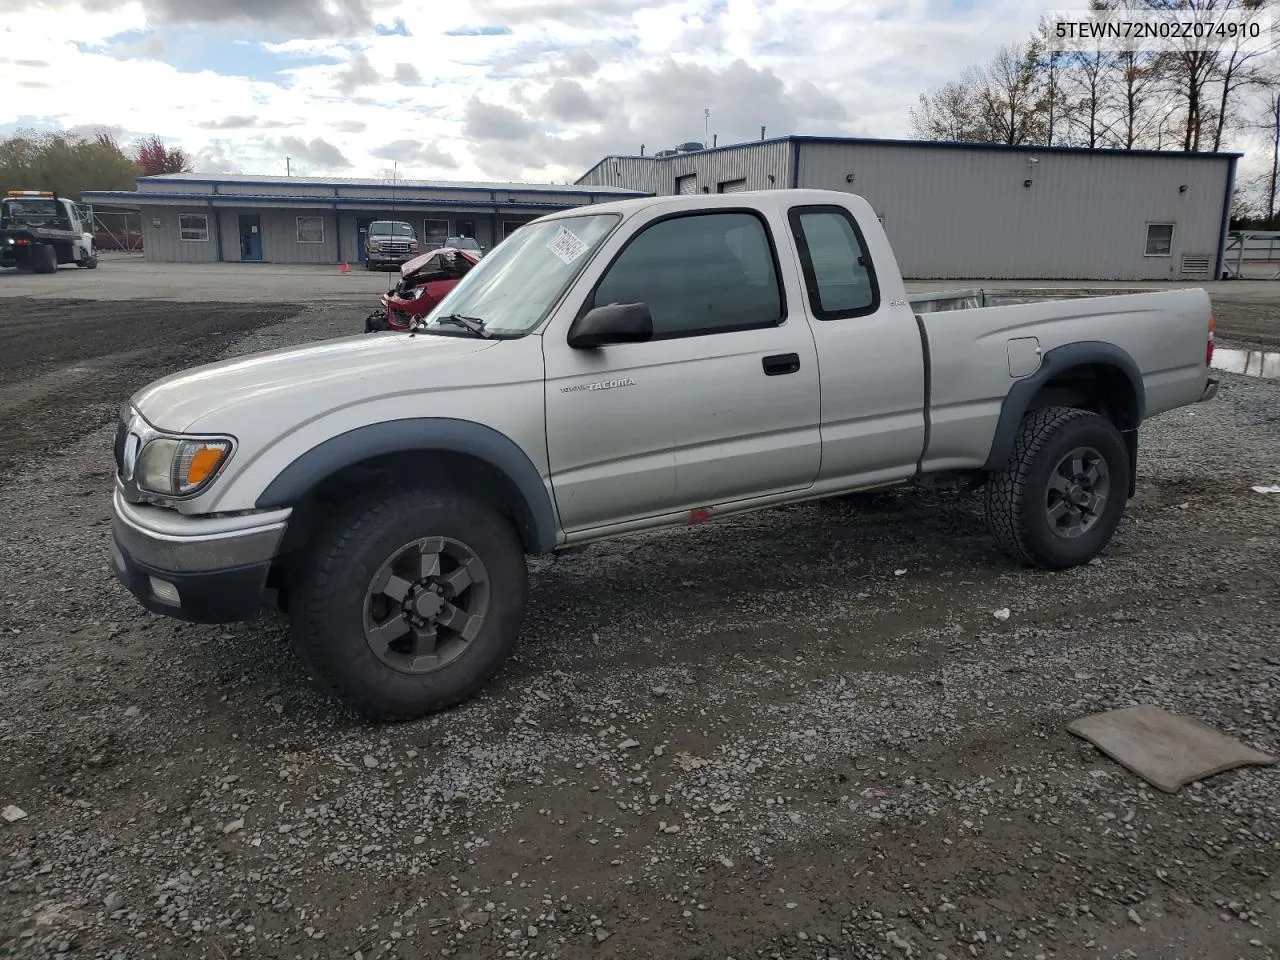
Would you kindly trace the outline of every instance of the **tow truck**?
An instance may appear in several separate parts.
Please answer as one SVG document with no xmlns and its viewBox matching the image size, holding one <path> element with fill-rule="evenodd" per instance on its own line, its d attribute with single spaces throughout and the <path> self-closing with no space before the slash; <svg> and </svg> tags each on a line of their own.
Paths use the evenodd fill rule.
<svg viewBox="0 0 1280 960">
<path fill-rule="evenodd" d="M 74 264 L 85 269 L 96 269 L 97 258 L 93 248 L 93 236 L 90 230 L 91 216 L 76 203 L 50 191 L 10 190 L 0 201 L 0 267 L 29 269 L 37 273 L 55 273 L 60 264 Z"/>
</svg>

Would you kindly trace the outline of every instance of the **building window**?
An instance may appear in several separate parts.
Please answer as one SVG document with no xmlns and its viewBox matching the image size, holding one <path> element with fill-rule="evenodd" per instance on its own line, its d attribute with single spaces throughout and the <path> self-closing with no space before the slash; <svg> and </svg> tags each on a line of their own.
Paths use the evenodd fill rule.
<svg viewBox="0 0 1280 960">
<path fill-rule="evenodd" d="M 194 215 L 184 214 L 179 216 L 180 237 L 181 241 L 205 242 L 209 241 L 208 228 L 208 215 Z"/>
<path fill-rule="evenodd" d="M 1171 256 L 1174 227 L 1174 223 L 1148 223 L 1147 228 L 1145 250 L 1145 256 L 1152 257 L 1160 257 Z"/>
<path fill-rule="evenodd" d="M 812 312 L 818 320 L 845 319 L 874 313 L 879 307 L 879 292 L 874 270 L 864 242 L 854 218 L 842 207 L 811 206 L 791 208 L 789 218 L 799 253 Z"/>
<path fill-rule="evenodd" d="M 458 220 L 456 223 L 457 231 L 456 236 L 474 238 L 475 236 L 475 222 L 471 220 Z"/>
<path fill-rule="evenodd" d="M 631 240 L 611 265 L 594 293 L 593 304 L 645 302 L 653 318 L 653 340 L 703 335 L 774 326 L 785 318 L 784 303 L 777 277 L 776 261 L 770 236 L 762 219 L 753 214 L 735 212 L 679 216 L 652 224 Z"/>
<path fill-rule="evenodd" d="M 449 222 L 445 219 L 424 219 L 423 224 L 423 238 L 422 249 L 427 250 L 440 248 L 444 246 L 449 236 Z"/>
<path fill-rule="evenodd" d="M 324 243 L 324 224 L 323 217 L 296 217 L 296 238 L 298 243 Z"/>
<path fill-rule="evenodd" d="M 525 224 L 523 222 L 515 221 L 503 221 L 502 226 L 502 238 L 505 239 Z"/>
</svg>

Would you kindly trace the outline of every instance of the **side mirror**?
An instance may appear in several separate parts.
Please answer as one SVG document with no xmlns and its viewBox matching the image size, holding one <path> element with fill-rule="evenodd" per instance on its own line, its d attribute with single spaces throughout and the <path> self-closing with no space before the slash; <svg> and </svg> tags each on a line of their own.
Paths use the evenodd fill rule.
<svg viewBox="0 0 1280 960">
<path fill-rule="evenodd" d="M 653 325 L 650 310 L 645 303 L 601 305 L 578 317 L 571 326 L 567 340 L 569 347 L 576 349 L 591 349 L 609 344 L 643 342 L 652 339 Z"/>
</svg>

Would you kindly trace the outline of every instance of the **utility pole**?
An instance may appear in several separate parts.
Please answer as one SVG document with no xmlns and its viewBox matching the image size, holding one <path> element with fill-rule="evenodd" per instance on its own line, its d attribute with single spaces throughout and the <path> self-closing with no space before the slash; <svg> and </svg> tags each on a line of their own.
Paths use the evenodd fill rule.
<svg viewBox="0 0 1280 960">
<path fill-rule="evenodd" d="M 291 176 L 291 158 L 286 156 L 286 166 L 287 176 Z"/>
</svg>

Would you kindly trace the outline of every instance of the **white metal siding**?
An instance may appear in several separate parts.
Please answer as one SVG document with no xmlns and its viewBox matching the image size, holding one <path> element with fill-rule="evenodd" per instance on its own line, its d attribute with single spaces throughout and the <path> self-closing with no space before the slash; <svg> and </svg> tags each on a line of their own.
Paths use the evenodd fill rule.
<svg viewBox="0 0 1280 960">
<path fill-rule="evenodd" d="M 799 186 L 857 193 L 868 200 L 881 218 L 905 274 L 912 279 L 1043 279 L 1174 280 L 1182 277 L 1182 258 L 1216 254 L 1229 165 L 1226 159 L 1192 157 L 1175 153 L 1159 157 L 972 149 L 933 148 L 923 145 L 809 144 L 799 146 Z M 1146 223 L 1175 222 L 1172 256 L 1145 257 Z"/>
<path fill-rule="evenodd" d="M 651 157 L 606 157 L 575 182 L 583 186 L 615 187 L 638 190 L 645 192 L 654 192 L 654 178 L 658 161 Z"/>
<path fill-rule="evenodd" d="M 194 206 L 140 206 L 145 257 L 150 260 L 169 262 L 213 262 L 217 260 L 216 234 L 216 222 L 214 212 L 206 207 Z M 208 241 L 181 241 L 178 217 L 183 214 L 203 215 L 208 218 Z"/>
<path fill-rule="evenodd" d="M 654 192 L 660 195 L 675 194 L 676 178 L 693 173 L 697 177 L 698 192 L 705 186 L 709 192 L 715 191 L 720 183 L 745 179 L 747 190 L 783 188 L 790 186 L 793 145 L 788 141 L 767 141 L 763 142 L 697 152 L 659 160 L 654 179 Z M 632 188 L 632 184 L 622 183 L 623 188 Z"/>
</svg>

